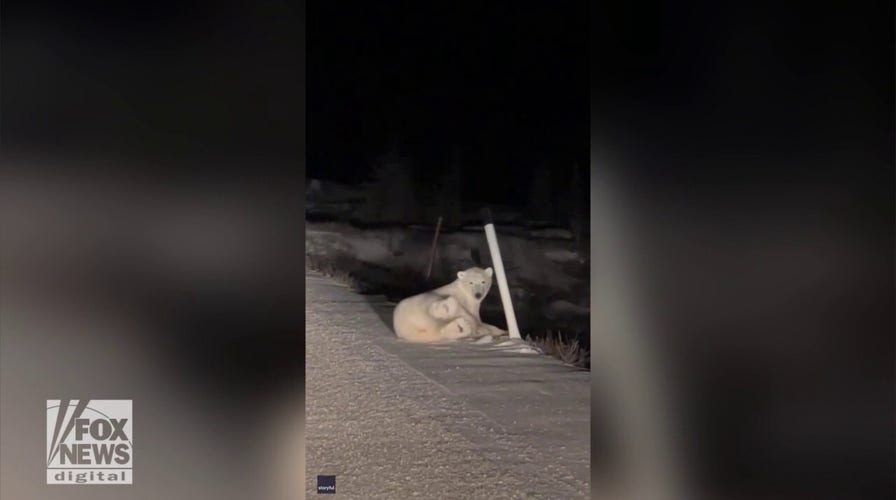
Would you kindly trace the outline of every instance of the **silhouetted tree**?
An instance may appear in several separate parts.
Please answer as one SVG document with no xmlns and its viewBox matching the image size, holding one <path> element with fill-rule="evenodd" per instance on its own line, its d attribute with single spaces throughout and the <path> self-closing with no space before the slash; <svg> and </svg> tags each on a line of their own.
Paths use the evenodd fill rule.
<svg viewBox="0 0 896 500">
<path fill-rule="evenodd" d="M 373 181 L 367 184 L 367 216 L 375 221 L 389 223 L 399 223 L 412 222 L 418 211 L 418 202 L 413 173 L 409 159 L 402 154 L 400 146 L 396 141 L 387 153 L 376 160 L 373 167 Z"/>
<path fill-rule="evenodd" d="M 590 187 L 588 175 L 578 163 L 574 163 L 571 170 L 569 194 L 569 226 L 579 248 L 584 249 L 586 241 L 586 236 L 589 231 L 589 215 L 588 196 L 590 192 Z"/>
<path fill-rule="evenodd" d="M 437 216 L 443 216 L 443 225 L 450 226 L 459 225 L 462 221 L 462 211 L 463 203 L 461 189 L 462 185 L 463 167 L 460 150 L 455 148 L 452 152 L 449 162 L 445 171 L 439 178 L 439 186 L 437 196 L 436 194 L 438 212 Z"/>
<path fill-rule="evenodd" d="M 526 216 L 534 221 L 541 222 L 553 223 L 555 216 L 555 208 L 556 200 L 554 194 L 554 178 L 553 173 L 549 165 L 545 162 L 541 166 L 531 177 L 530 184 L 528 201 L 526 209 Z"/>
</svg>

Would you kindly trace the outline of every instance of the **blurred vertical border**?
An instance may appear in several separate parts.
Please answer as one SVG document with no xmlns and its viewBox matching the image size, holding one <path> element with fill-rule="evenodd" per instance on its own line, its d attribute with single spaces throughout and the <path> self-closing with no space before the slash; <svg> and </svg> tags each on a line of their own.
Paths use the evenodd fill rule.
<svg viewBox="0 0 896 500">
<path fill-rule="evenodd" d="M 591 44 L 592 298 L 592 463 L 593 485 L 622 483 L 631 498 L 703 498 L 714 499 L 893 498 L 894 472 L 894 179 L 894 45 L 892 4 L 835 5 L 602 2 L 592 5 Z"/>
<path fill-rule="evenodd" d="M 0 215 L 0 437 L 0 497 L 5 499 L 204 498 L 299 498 L 303 489 L 304 293 L 305 23 L 303 2 L 154 2 L 147 4 L 47 1 L 2 3 L 2 85 Z M 55 398 L 116 398 L 133 400 L 135 441 L 134 485 L 72 488 L 46 486 L 40 464 L 44 459 L 45 400 Z"/>
</svg>

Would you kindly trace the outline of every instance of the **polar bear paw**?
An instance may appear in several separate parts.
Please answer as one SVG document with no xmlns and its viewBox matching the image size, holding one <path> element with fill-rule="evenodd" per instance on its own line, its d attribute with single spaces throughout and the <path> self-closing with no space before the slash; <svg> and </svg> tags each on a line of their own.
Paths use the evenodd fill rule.
<svg viewBox="0 0 896 500">
<path fill-rule="evenodd" d="M 434 302 L 430 307 L 430 314 L 435 318 L 446 320 L 457 316 L 458 310 L 460 306 L 456 298 L 452 297 L 448 297 L 443 300 Z"/>
<path fill-rule="evenodd" d="M 466 337 L 470 335 L 474 332 L 473 325 L 467 318 L 462 317 L 458 317 L 443 327 L 442 334 L 448 338 L 456 339 Z"/>
</svg>

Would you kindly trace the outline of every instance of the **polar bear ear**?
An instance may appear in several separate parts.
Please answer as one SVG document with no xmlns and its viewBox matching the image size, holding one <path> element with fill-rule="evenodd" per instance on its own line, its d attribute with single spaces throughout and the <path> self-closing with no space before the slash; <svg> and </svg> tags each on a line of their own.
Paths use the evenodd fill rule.
<svg viewBox="0 0 896 500">
<path fill-rule="evenodd" d="M 463 271 L 459 271 L 457 274 L 457 276 L 459 279 L 463 279 L 465 272 Z"/>
<path fill-rule="evenodd" d="M 493 269 L 490 267 L 488 267 L 485 271 L 486 276 L 490 278 L 492 277 L 493 273 Z"/>
</svg>

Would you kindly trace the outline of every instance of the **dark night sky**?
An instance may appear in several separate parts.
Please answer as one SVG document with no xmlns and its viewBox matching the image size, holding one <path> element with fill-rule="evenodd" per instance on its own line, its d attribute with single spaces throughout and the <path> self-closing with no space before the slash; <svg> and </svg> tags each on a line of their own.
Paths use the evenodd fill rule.
<svg viewBox="0 0 896 500">
<path fill-rule="evenodd" d="M 733 177 L 742 185 L 764 186 L 777 179 L 824 174 L 832 184 L 850 166 L 834 157 L 851 155 L 856 161 L 888 163 L 893 130 L 886 111 L 894 106 L 887 47 L 891 28 L 884 16 L 873 19 L 862 6 L 697 3 L 681 4 L 619 2 L 469 6 L 410 3 L 401 9 L 363 4 L 350 8 L 343 3 L 314 2 L 308 8 L 308 175 L 348 180 L 367 173 L 372 160 L 386 149 L 392 138 L 400 138 L 419 169 L 433 172 L 448 162 L 451 147 L 460 147 L 468 171 L 474 171 L 483 189 L 492 191 L 503 178 L 519 181 L 502 189 L 525 193 L 525 180 L 545 167 L 562 168 L 576 159 L 588 161 L 589 134 L 636 159 L 625 166 L 633 176 L 650 184 L 687 184 L 713 190 Z M 593 116 L 583 113 L 590 103 Z"/>
<path fill-rule="evenodd" d="M 588 161 L 589 130 L 615 147 L 647 157 L 637 174 L 662 181 L 695 175 L 714 185 L 718 168 L 774 173 L 775 161 L 749 162 L 748 158 L 798 159 L 807 169 L 817 166 L 808 156 L 860 150 L 890 151 L 892 127 L 886 110 L 892 110 L 890 20 L 857 5 L 702 4 L 547 2 L 518 5 L 407 2 L 399 8 L 364 2 L 313 2 L 306 7 L 307 53 L 302 38 L 302 6 L 278 2 L 236 4 L 156 2 L 140 6 L 94 2 L 25 2 L 4 4 L 3 143 L 88 155 L 136 157 L 185 163 L 267 158 L 282 163 L 302 162 L 306 122 L 308 175 L 352 178 L 397 137 L 404 140 L 421 169 L 447 164 L 451 148 L 460 147 L 465 163 L 486 181 L 508 173 L 523 179 L 536 166 Z"/>
<path fill-rule="evenodd" d="M 340 2 L 313 2 L 308 9 L 308 128 L 309 132 L 308 175 L 348 180 L 366 175 L 372 159 L 385 152 L 393 138 L 401 140 L 418 169 L 434 172 L 448 164 L 452 148 L 459 148 L 467 170 L 476 172 L 477 179 L 485 183 L 499 180 L 504 173 L 516 180 L 545 161 L 554 168 L 567 168 L 575 161 L 585 164 L 588 152 L 588 19 L 586 2 L 551 3 L 458 5 L 421 2 L 403 4 L 402 10 L 372 3 L 350 9 Z"/>
</svg>

